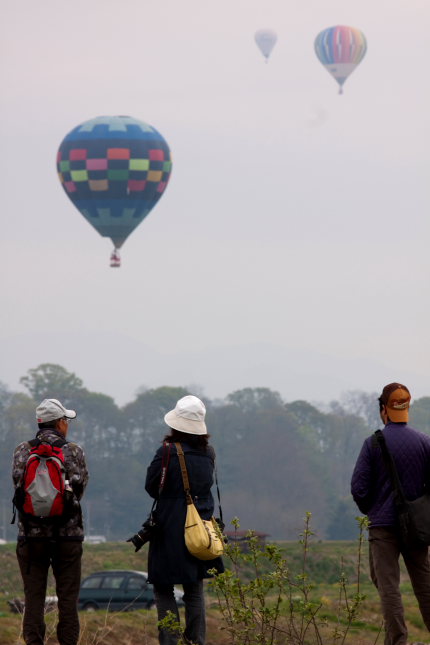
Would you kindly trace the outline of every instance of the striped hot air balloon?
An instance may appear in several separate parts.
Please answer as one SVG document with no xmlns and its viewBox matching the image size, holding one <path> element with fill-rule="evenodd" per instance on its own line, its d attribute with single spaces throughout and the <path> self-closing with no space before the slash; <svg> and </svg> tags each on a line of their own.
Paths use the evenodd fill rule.
<svg viewBox="0 0 430 645">
<path fill-rule="evenodd" d="M 324 30 L 317 35 L 314 45 L 317 57 L 327 70 L 335 79 L 339 85 L 339 93 L 343 94 L 343 85 L 348 77 L 352 73 L 363 58 L 367 49 L 366 39 L 363 33 L 358 29 L 351 27 L 338 25 Z"/>
</svg>

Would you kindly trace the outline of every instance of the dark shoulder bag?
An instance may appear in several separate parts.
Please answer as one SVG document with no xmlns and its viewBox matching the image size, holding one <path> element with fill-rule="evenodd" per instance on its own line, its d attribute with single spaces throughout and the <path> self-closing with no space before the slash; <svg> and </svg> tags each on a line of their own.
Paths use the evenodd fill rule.
<svg viewBox="0 0 430 645">
<path fill-rule="evenodd" d="M 430 493 L 426 492 L 420 497 L 412 501 L 406 499 L 393 458 L 387 447 L 384 436 L 381 430 L 377 430 L 374 434 L 379 445 L 390 476 L 394 494 L 394 500 L 398 516 L 399 524 L 403 543 L 408 546 L 430 545 Z"/>
</svg>

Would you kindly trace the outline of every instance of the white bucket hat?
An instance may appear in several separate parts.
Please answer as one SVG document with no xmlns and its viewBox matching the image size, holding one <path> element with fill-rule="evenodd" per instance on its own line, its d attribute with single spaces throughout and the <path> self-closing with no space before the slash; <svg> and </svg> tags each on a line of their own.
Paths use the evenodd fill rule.
<svg viewBox="0 0 430 645">
<path fill-rule="evenodd" d="M 36 418 L 38 423 L 44 423 L 60 419 L 65 417 L 69 419 L 75 419 L 77 415 L 76 411 L 67 409 L 56 399 L 44 399 L 36 409 Z"/>
<path fill-rule="evenodd" d="M 172 410 L 165 415 L 164 420 L 169 427 L 182 432 L 195 435 L 203 435 L 207 434 L 207 430 L 205 420 L 206 408 L 202 401 L 197 397 L 193 395 L 188 395 L 178 400 L 174 410 Z"/>
</svg>

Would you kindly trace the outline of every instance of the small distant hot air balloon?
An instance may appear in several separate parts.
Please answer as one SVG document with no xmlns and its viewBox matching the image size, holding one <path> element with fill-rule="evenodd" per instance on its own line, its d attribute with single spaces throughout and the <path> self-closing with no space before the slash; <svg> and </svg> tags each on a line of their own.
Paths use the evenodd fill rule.
<svg viewBox="0 0 430 645">
<path fill-rule="evenodd" d="M 103 116 L 89 120 L 74 128 L 62 141 L 57 154 L 57 168 L 61 184 L 67 195 L 75 206 L 100 235 L 110 238 L 114 245 L 110 266 L 120 267 L 119 250 L 127 238 L 148 214 L 161 197 L 169 181 L 172 165 L 169 147 L 160 133 L 151 126 L 128 116 Z"/>
<path fill-rule="evenodd" d="M 343 85 L 346 80 L 363 58 L 367 49 L 366 39 L 363 33 L 358 29 L 346 26 L 335 26 L 326 29 L 319 33 L 316 38 L 314 44 L 316 54 L 319 60 L 339 84 L 339 94 L 343 93 Z"/>
<path fill-rule="evenodd" d="M 256 31 L 254 36 L 256 44 L 265 58 L 266 64 L 270 55 L 277 41 L 277 35 L 275 31 L 270 29 L 261 29 Z"/>
</svg>

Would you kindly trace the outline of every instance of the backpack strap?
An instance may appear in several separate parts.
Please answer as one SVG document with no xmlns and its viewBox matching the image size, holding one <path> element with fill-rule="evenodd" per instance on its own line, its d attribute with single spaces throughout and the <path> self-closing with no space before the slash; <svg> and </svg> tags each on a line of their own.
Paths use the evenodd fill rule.
<svg viewBox="0 0 430 645">
<path fill-rule="evenodd" d="M 16 520 L 18 498 L 17 495 L 19 495 L 18 489 L 21 487 L 25 473 L 26 467 L 22 473 L 21 478 L 19 484 L 15 488 L 15 493 L 12 502 L 12 518 L 10 524 L 14 524 Z M 36 437 L 27 442 L 30 448 L 30 452 L 34 448 L 38 447 L 42 443 L 38 437 Z"/>
<path fill-rule="evenodd" d="M 40 439 L 40 434 L 43 430 L 39 430 L 39 431 L 34 439 L 28 442 L 28 443 L 34 447 L 39 445 L 42 443 L 48 443 L 53 446 L 56 447 L 63 447 L 65 444 L 70 443 L 63 437 L 59 437 L 53 441 L 49 441 L 45 439 Z"/>
<path fill-rule="evenodd" d="M 68 441 L 60 438 L 51 443 L 52 446 L 61 448 L 62 447 L 68 443 Z"/>
</svg>

